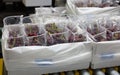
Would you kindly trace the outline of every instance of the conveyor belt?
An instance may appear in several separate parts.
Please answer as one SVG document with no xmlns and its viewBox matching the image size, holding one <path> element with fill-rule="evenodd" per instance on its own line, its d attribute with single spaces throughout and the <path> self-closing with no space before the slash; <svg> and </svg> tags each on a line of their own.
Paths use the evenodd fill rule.
<svg viewBox="0 0 120 75">
<path fill-rule="evenodd" d="M 109 68 L 103 69 L 91 70 L 92 69 L 86 70 L 80 70 L 70 71 L 57 73 L 45 74 L 43 75 L 120 75 L 120 73 L 118 72 L 120 72 L 118 68 L 119 67 L 115 67 L 113 68 Z"/>
</svg>

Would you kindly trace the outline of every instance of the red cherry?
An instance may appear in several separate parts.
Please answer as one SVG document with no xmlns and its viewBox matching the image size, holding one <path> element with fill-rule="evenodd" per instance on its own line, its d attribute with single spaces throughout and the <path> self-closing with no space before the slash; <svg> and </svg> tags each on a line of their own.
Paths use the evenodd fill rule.
<svg viewBox="0 0 120 75">
<path fill-rule="evenodd" d="M 33 36 L 37 36 L 37 34 L 35 33 L 33 33 Z"/>
<path fill-rule="evenodd" d="M 28 34 L 28 36 L 33 36 L 33 34 Z"/>
</svg>

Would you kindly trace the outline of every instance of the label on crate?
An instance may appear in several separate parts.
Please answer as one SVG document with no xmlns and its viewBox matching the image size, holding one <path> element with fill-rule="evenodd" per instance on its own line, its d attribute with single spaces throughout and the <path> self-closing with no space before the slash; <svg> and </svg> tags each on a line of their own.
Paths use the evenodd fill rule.
<svg viewBox="0 0 120 75">
<path fill-rule="evenodd" d="M 100 56 L 100 58 L 104 60 L 107 59 L 113 59 L 114 57 L 114 53 L 102 53 Z"/>
<path fill-rule="evenodd" d="M 41 66 L 45 67 L 43 66 L 48 66 L 53 65 L 53 60 L 51 59 L 36 59 L 35 62 L 37 65 Z"/>
</svg>

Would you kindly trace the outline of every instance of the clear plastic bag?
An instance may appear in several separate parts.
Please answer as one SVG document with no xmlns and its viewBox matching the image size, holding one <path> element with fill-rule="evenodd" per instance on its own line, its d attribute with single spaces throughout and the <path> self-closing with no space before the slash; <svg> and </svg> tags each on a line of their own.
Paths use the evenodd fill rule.
<svg viewBox="0 0 120 75">
<path fill-rule="evenodd" d="M 53 13 L 55 13 L 58 14 L 56 13 L 62 14 L 66 14 L 66 8 L 64 7 L 54 7 L 56 8 L 52 8 Z"/>
<path fill-rule="evenodd" d="M 43 34 L 41 35 L 29 37 L 27 37 L 28 43 L 27 41 L 27 46 L 45 46 L 46 44 L 46 40 L 45 36 L 47 35 Z"/>
<path fill-rule="evenodd" d="M 120 31 L 120 24 L 119 20 L 111 19 L 111 17 L 107 17 L 109 18 L 104 19 L 104 22 L 102 21 L 100 21 L 104 23 L 102 23 L 101 23 L 103 27 L 105 27 L 107 30 L 107 40 L 119 40 L 120 39 L 119 35 Z"/>
<path fill-rule="evenodd" d="M 40 35 L 44 33 L 44 30 L 38 26 L 40 24 L 25 24 L 25 28 L 24 29 L 27 36 L 35 36 Z"/>
<path fill-rule="evenodd" d="M 25 23 L 32 23 L 33 22 L 31 17 L 27 16 L 29 17 L 23 17 L 22 21 L 23 25 Z"/>
<path fill-rule="evenodd" d="M 54 44 L 67 43 L 68 42 L 69 32 L 65 25 L 65 23 L 59 22 L 55 23 L 49 23 L 45 25 L 45 28 L 48 33 L 47 39 L 51 39 L 52 40 L 48 40 L 48 45 Z"/>
<path fill-rule="evenodd" d="M 74 33 L 77 32 L 77 23 L 75 26 L 75 24 L 70 22 L 70 23 L 67 24 L 67 28 L 72 32 Z"/>
<path fill-rule="evenodd" d="M 58 8 L 60 7 L 56 8 L 52 8 L 44 7 L 39 7 L 41 8 L 36 8 L 36 16 L 38 17 L 38 21 L 41 21 L 41 18 L 43 22 L 46 22 L 48 20 L 54 19 L 61 16 L 61 14 L 64 14 L 63 9 L 65 8 Z"/>
<path fill-rule="evenodd" d="M 47 46 L 49 46 L 54 44 L 53 38 L 51 34 L 47 33 L 46 36 L 46 42 Z"/>
<path fill-rule="evenodd" d="M 98 34 L 106 31 L 104 28 L 96 24 L 91 24 L 86 27 L 87 32 L 94 36 Z"/>
<path fill-rule="evenodd" d="M 4 18 L 3 21 L 3 22 L 5 26 L 10 25 L 17 25 L 18 23 L 18 25 L 22 23 L 22 21 L 21 23 L 23 15 L 19 16 L 9 16 Z"/>
<path fill-rule="evenodd" d="M 71 35 L 69 36 L 69 40 L 70 44 L 72 42 L 80 42 L 87 41 L 86 33 L 79 33 L 75 32 L 77 33 L 71 33 Z"/>
<path fill-rule="evenodd" d="M 69 33 L 69 40 L 70 44 L 72 42 L 80 42 L 87 41 L 86 36 L 86 32 L 80 28 L 77 24 L 76 22 L 76 24 L 70 23 L 68 23 L 67 28 L 68 28 L 70 32 Z"/>
<path fill-rule="evenodd" d="M 36 12 L 36 14 L 46 15 L 50 14 L 48 15 L 54 15 L 57 14 L 55 15 L 64 14 L 66 13 L 66 8 L 64 7 L 56 7 L 54 8 L 50 7 L 52 8 L 44 7 L 38 7 L 40 8 L 35 8 Z"/>
<path fill-rule="evenodd" d="M 7 39 L 8 47 L 9 48 L 17 47 L 21 46 L 25 46 L 24 37 L 12 37 L 14 38 L 9 38 Z"/>
<path fill-rule="evenodd" d="M 112 32 L 120 31 L 120 24 L 119 26 L 120 23 L 118 22 L 114 22 L 116 21 L 109 20 L 109 24 L 108 21 L 105 27 L 106 29 Z"/>
<path fill-rule="evenodd" d="M 31 23 L 38 23 L 42 22 L 42 17 L 35 14 L 31 14 L 33 15 L 23 17 L 22 20 L 23 25 L 24 24 Z"/>
<path fill-rule="evenodd" d="M 26 35 L 25 34 L 22 29 L 23 29 L 23 26 L 14 25 L 7 27 L 7 29 L 9 34 L 9 38 L 18 37 Z"/>
<path fill-rule="evenodd" d="M 67 31 L 67 29 L 65 25 L 63 25 L 60 23 L 56 24 L 58 23 L 49 23 L 45 25 L 45 28 L 47 32 L 51 34 L 60 33 Z"/>
<path fill-rule="evenodd" d="M 60 33 L 52 34 L 53 42 L 53 44 L 59 44 L 64 43 L 68 43 L 68 32 L 62 32 L 64 33 Z"/>
<path fill-rule="evenodd" d="M 103 41 L 107 41 L 106 36 L 107 30 L 99 24 L 97 20 L 95 21 L 91 20 L 91 22 L 87 22 L 86 25 L 87 26 L 84 26 L 85 29 L 88 33 L 89 37 L 93 39 L 94 41 L 98 42 Z"/>
<path fill-rule="evenodd" d="M 52 8 L 45 7 L 41 7 L 39 8 L 35 8 L 37 14 L 42 14 L 40 15 L 47 14 L 52 14 L 53 13 Z"/>
<path fill-rule="evenodd" d="M 106 32 L 102 32 L 104 33 L 100 33 L 94 36 L 93 35 L 93 40 L 96 42 L 107 41 Z"/>
<path fill-rule="evenodd" d="M 63 22 L 68 20 L 68 19 L 67 15 L 63 14 L 65 15 L 54 16 L 56 15 L 52 16 L 45 16 L 43 17 L 44 23 L 45 23 L 58 22 L 63 21 Z"/>
</svg>

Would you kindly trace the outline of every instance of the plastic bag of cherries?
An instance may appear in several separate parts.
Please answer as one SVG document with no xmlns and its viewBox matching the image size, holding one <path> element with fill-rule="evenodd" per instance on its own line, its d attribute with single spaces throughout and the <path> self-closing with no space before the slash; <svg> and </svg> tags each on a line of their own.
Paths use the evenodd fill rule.
<svg viewBox="0 0 120 75">
<path fill-rule="evenodd" d="M 69 42 L 80 42 L 87 41 L 86 34 L 86 32 L 84 31 L 79 27 L 78 26 L 71 23 L 72 24 L 68 24 L 67 27 L 68 28 L 70 32 L 69 33 Z"/>
<path fill-rule="evenodd" d="M 8 48 L 18 47 L 21 46 L 25 46 L 24 37 L 14 37 L 12 38 L 8 38 L 7 42 L 8 44 Z"/>
<path fill-rule="evenodd" d="M 90 24 L 85 27 L 88 33 L 89 33 L 94 36 L 98 34 L 106 31 L 104 27 L 103 29 L 103 27 L 98 25 L 99 24 L 93 23 L 95 24 Z"/>
<path fill-rule="evenodd" d="M 27 38 L 27 44 L 26 42 L 27 46 L 41 46 L 46 45 L 46 40 L 45 36 L 46 38 L 46 33 L 43 27 L 39 27 L 41 26 L 37 24 L 26 24 L 25 26 L 25 30 L 24 28 Z"/>
<path fill-rule="evenodd" d="M 21 24 L 22 16 L 24 15 L 19 15 L 21 16 L 9 16 L 4 18 L 3 21 L 4 25 L 7 26 L 12 25 L 16 25 Z"/>
<path fill-rule="evenodd" d="M 24 40 L 25 40 L 24 36 L 25 34 L 23 30 L 23 26 L 19 25 L 21 26 L 15 25 L 10 25 L 12 26 L 5 27 L 8 33 L 6 34 L 7 36 L 7 42 L 8 48 L 18 47 L 21 46 L 25 46 L 25 44 Z"/>
<path fill-rule="evenodd" d="M 41 35 L 35 36 L 27 37 L 27 46 L 45 46 L 46 44 L 45 34 L 43 34 Z"/>
<path fill-rule="evenodd" d="M 8 33 L 9 38 L 18 37 L 25 35 L 24 34 L 23 29 L 22 31 L 23 27 L 22 26 L 12 25 L 14 26 L 9 26 L 7 27 Z"/>
<path fill-rule="evenodd" d="M 107 41 L 106 33 L 101 33 L 99 34 L 98 34 L 94 36 L 93 35 L 93 40 L 97 42 L 106 41 Z"/>
<path fill-rule="evenodd" d="M 106 37 L 107 35 L 107 40 L 120 40 L 120 24 L 119 20 L 112 19 L 109 17 L 105 19 L 103 20 L 105 21 L 100 21 L 99 24 L 100 24 L 107 29 L 107 34 Z"/>
<path fill-rule="evenodd" d="M 89 24 L 88 22 L 84 28 L 87 30 L 89 37 L 91 37 L 94 41 L 98 42 L 103 41 L 107 41 L 106 34 L 106 29 L 98 24 L 97 22 L 94 22 Z"/>
<path fill-rule="evenodd" d="M 38 24 L 25 24 L 25 29 L 24 27 L 25 32 L 28 37 L 31 36 L 35 36 L 40 35 L 44 33 L 44 29 L 43 29 L 38 26 Z"/>
<path fill-rule="evenodd" d="M 46 38 L 47 40 L 47 44 L 50 45 L 54 44 L 67 43 L 68 41 L 68 36 L 69 32 L 65 25 L 63 25 L 60 23 L 49 23 L 45 25 L 45 29 L 47 32 L 47 38 Z"/>
</svg>

